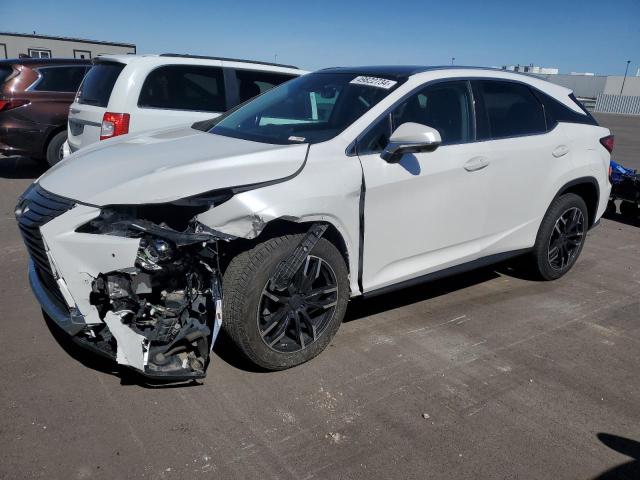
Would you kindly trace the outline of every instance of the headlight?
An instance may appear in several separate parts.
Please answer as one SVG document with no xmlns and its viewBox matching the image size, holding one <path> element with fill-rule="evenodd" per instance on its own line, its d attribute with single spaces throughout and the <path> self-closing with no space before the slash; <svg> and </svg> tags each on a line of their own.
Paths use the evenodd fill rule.
<svg viewBox="0 0 640 480">
<path fill-rule="evenodd" d="M 170 243 L 162 239 L 146 236 L 141 239 L 137 255 L 137 263 L 142 269 L 153 271 L 161 270 L 162 268 L 161 264 L 170 261 L 173 257 L 174 250 Z"/>
</svg>

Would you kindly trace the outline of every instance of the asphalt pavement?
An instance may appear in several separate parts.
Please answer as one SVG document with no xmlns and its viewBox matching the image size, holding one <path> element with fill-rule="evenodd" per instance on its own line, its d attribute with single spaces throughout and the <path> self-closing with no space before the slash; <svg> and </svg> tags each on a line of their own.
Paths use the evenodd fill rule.
<svg viewBox="0 0 640 480">
<path fill-rule="evenodd" d="M 533 281 L 508 265 L 500 265 L 351 304 L 345 322 L 326 351 L 311 362 L 287 371 L 271 373 L 254 370 L 220 337 L 206 380 L 180 389 L 146 385 L 105 362 L 77 350 L 47 325 L 28 287 L 26 275 L 27 258 L 12 214 L 16 198 L 44 168 L 28 159 L 0 157 L 0 360 L 0 478 L 82 479 L 87 478 L 132 479 L 236 478 L 323 479 L 571 479 L 640 478 L 640 228 L 614 219 L 606 219 L 589 234 L 582 256 L 568 276 L 551 283 Z M 617 134 L 616 157 L 640 168 L 640 118 L 597 116 Z"/>
</svg>

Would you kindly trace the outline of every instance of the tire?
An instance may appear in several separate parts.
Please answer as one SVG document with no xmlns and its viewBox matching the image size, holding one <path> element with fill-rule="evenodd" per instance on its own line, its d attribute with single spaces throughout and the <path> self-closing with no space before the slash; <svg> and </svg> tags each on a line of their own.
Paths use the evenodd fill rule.
<svg viewBox="0 0 640 480">
<path fill-rule="evenodd" d="M 533 250 L 533 268 L 535 275 L 544 280 L 554 280 L 560 278 L 573 267 L 583 248 L 588 227 L 588 211 L 584 200 L 576 194 L 568 193 L 555 199 L 548 209 L 541 223 Z M 575 229 L 569 228 L 563 237 L 559 230 L 567 228 L 568 222 L 566 224 L 562 221 L 567 218 L 573 219 L 574 214 L 578 217 L 578 224 Z M 557 246 L 564 244 L 564 249 Z M 557 251 L 559 258 L 554 255 Z M 579 216 L 581 216 L 581 222 L 579 222 Z"/>
<path fill-rule="evenodd" d="M 62 158 L 62 147 L 64 143 L 67 139 L 67 134 L 66 130 L 55 134 L 47 146 L 46 153 L 46 159 L 48 164 L 52 166 L 58 163 Z"/>
<path fill-rule="evenodd" d="M 303 237 L 302 233 L 272 238 L 233 258 L 225 271 L 223 279 L 223 328 L 242 354 L 255 364 L 267 370 L 282 370 L 307 362 L 325 349 L 339 328 L 344 316 L 349 296 L 348 272 L 343 257 L 333 244 L 321 237 L 308 256 L 306 263 L 300 268 L 286 292 L 276 292 L 279 301 L 272 300 L 275 296 L 270 290 L 270 278 L 281 261 L 288 257 Z M 328 284 L 331 278 L 335 278 L 336 292 L 322 293 L 300 300 L 295 285 L 298 279 L 313 278 L 303 274 L 317 271 L 319 276 L 308 287 L 319 291 L 318 282 Z M 303 318 L 302 310 L 307 308 L 308 318 L 317 313 L 317 328 Z M 270 346 L 272 338 L 276 338 L 286 321 L 289 326 L 281 339 Z M 307 306 L 307 303 L 326 303 L 330 307 Z M 266 322 L 280 315 L 281 321 Z"/>
</svg>

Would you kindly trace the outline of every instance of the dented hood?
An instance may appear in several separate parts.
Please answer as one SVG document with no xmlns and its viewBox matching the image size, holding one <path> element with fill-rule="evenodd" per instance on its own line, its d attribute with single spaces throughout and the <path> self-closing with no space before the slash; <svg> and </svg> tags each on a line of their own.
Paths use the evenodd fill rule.
<svg viewBox="0 0 640 480">
<path fill-rule="evenodd" d="M 181 127 L 116 138 L 88 147 L 66 158 L 43 175 L 38 181 L 43 188 L 53 193 L 91 205 L 160 203 L 179 199 L 216 189 L 245 185 L 281 179 L 294 174 L 303 166 L 308 148 L 307 144 L 275 145 L 248 141 L 207 133 L 187 127 Z"/>
</svg>

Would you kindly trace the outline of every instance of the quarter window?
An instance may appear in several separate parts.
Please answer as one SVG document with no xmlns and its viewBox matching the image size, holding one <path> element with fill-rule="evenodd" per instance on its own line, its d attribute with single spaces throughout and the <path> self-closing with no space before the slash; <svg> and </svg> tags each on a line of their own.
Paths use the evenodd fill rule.
<svg viewBox="0 0 640 480">
<path fill-rule="evenodd" d="M 213 67 L 207 67 L 172 65 L 158 68 L 150 73 L 144 83 L 139 98 L 138 106 L 154 108 L 209 112 L 224 112 L 226 108 L 223 72 L 221 68 Z"/>
<path fill-rule="evenodd" d="M 491 80 L 487 81 L 478 81 L 479 92 L 482 96 L 489 126 L 489 133 L 492 138 L 501 138 L 537 134 L 546 132 L 545 114 L 542 106 L 533 93 L 527 86 L 519 83 L 498 81 Z"/>
<path fill-rule="evenodd" d="M 236 70 L 235 72 L 238 85 L 239 102 L 242 103 L 270 89 L 295 77 L 291 75 L 247 70 Z"/>
<path fill-rule="evenodd" d="M 40 75 L 40 79 L 36 83 L 33 88 L 34 91 L 62 92 L 76 92 L 86 72 L 88 67 L 50 67 L 37 69 Z"/>
</svg>

